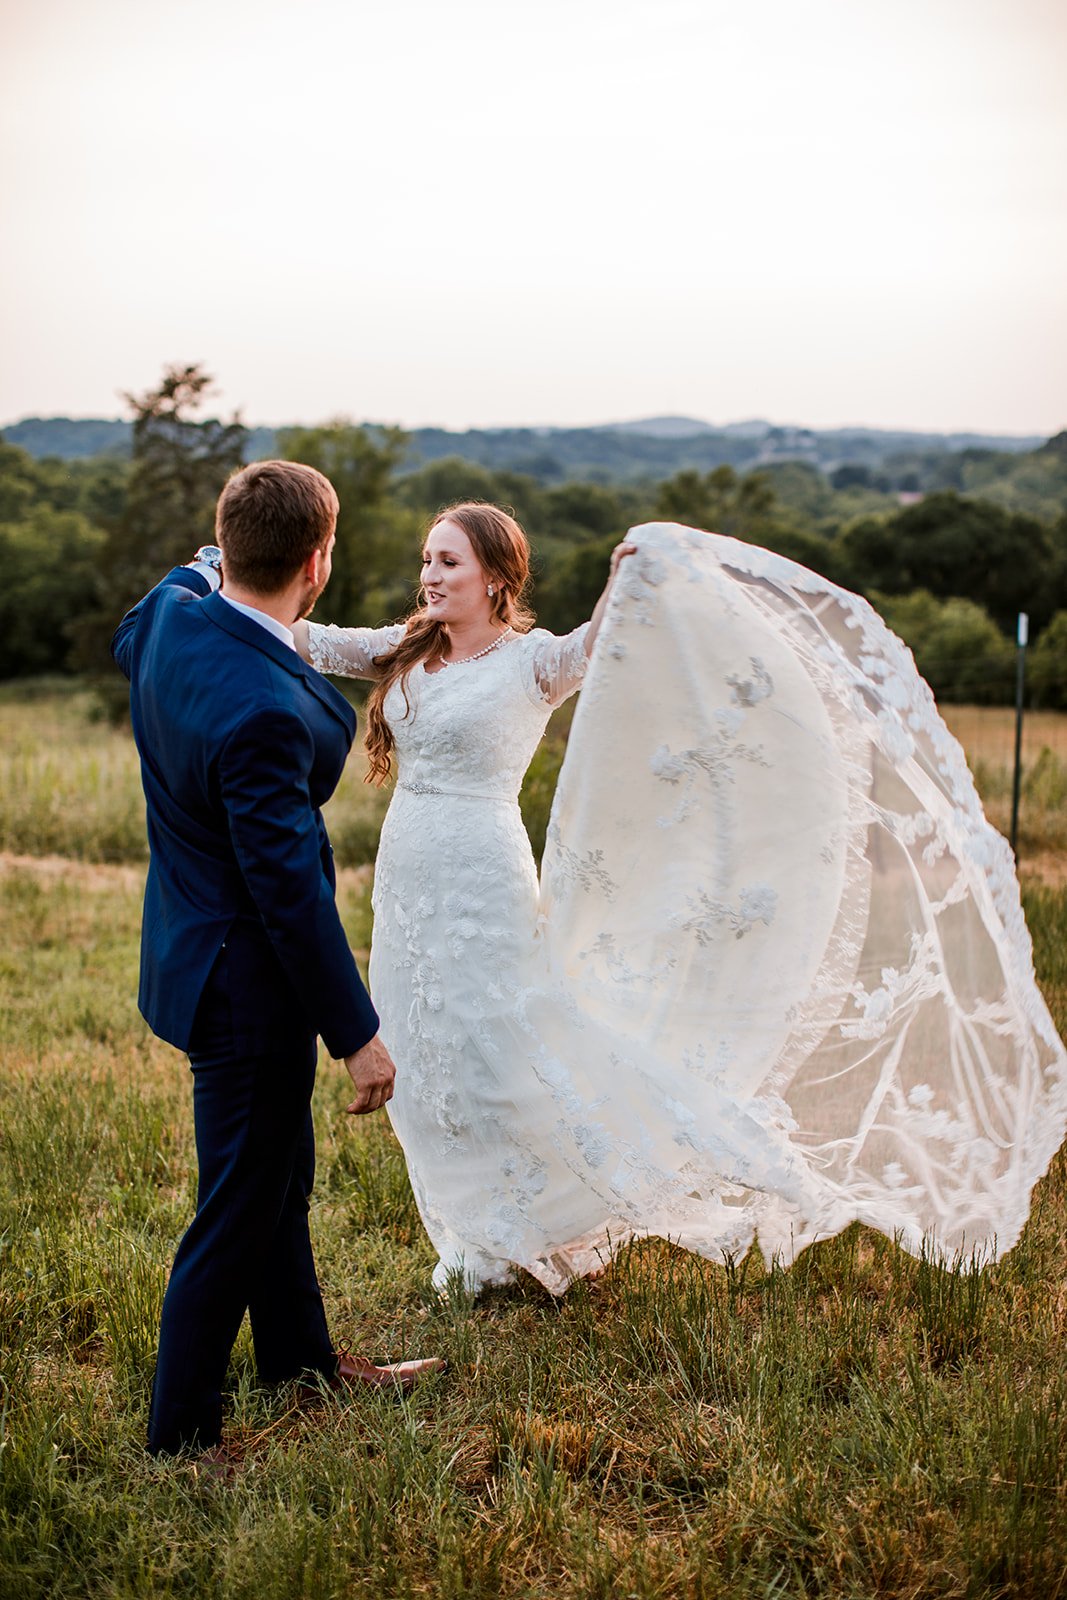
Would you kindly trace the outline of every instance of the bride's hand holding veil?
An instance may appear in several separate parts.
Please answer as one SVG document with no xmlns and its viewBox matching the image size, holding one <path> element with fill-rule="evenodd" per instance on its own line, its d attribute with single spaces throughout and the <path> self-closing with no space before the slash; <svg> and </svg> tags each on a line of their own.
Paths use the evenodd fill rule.
<svg viewBox="0 0 1067 1600">
<path fill-rule="evenodd" d="M 613 549 L 610 560 L 608 580 L 591 616 L 585 636 L 584 648 L 587 657 L 591 657 L 616 576 L 621 562 L 637 552 L 638 546 L 632 543 L 622 542 Z"/>
</svg>

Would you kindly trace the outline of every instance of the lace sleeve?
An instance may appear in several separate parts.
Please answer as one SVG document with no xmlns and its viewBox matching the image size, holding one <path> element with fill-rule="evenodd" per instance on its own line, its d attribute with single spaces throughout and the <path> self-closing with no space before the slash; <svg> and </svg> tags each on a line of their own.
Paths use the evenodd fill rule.
<svg viewBox="0 0 1067 1600">
<path fill-rule="evenodd" d="M 311 663 L 320 673 L 353 678 L 374 678 L 376 659 L 394 647 L 406 629 L 400 624 L 377 628 L 352 628 L 308 622 L 308 647 Z"/>
<path fill-rule="evenodd" d="M 531 636 L 531 648 L 528 658 L 528 689 L 533 699 L 544 701 L 555 708 L 580 687 L 587 665 L 585 640 L 589 624 L 584 623 L 567 635 L 555 636 L 541 629 Z"/>
</svg>

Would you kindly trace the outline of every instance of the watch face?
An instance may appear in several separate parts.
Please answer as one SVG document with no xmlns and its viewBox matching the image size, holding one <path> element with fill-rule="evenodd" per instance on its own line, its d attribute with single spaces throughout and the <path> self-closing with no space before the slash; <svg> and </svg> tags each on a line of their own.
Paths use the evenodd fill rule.
<svg viewBox="0 0 1067 1600">
<path fill-rule="evenodd" d="M 222 551 L 217 545 L 204 545 L 197 551 L 195 559 L 203 563 L 220 568 L 222 560 Z"/>
</svg>

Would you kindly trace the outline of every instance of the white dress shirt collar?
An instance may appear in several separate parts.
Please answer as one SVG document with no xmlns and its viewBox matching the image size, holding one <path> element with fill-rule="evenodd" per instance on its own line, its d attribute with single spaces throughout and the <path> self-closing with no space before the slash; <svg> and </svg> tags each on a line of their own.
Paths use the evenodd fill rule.
<svg viewBox="0 0 1067 1600">
<path fill-rule="evenodd" d="M 237 611 L 261 625 L 291 649 L 296 650 L 295 640 L 292 631 L 281 622 L 261 611 L 231 598 L 223 590 L 220 597 Z"/>
</svg>

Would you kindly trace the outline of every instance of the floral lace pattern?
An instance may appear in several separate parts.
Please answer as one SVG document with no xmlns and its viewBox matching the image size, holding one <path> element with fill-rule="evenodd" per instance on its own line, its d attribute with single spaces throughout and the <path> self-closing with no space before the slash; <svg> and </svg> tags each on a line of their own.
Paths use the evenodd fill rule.
<svg viewBox="0 0 1067 1600">
<path fill-rule="evenodd" d="M 308 642 L 311 664 L 320 672 L 356 678 L 373 677 L 375 660 L 396 646 L 405 631 L 402 624 L 373 629 L 367 628 L 347 628 L 308 622 Z"/>
<path fill-rule="evenodd" d="M 538 629 L 455 671 L 411 674 L 408 712 L 397 689 L 387 698 L 400 771 L 376 866 L 371 986 L 399 1072 L 390 1112 L 404 1147 L 419 1208 L 440 1257 L 436 1282 L 459 1270 L 478 1285 L 524 1266 L 556 1293 L 631 1236 L 655 1232 L 712 1257 L 759 1243 L 786 1261 L 813 1239 L 860 1220 L 950 1261 L 960 1252 L 1001 1253 L 1017 1240 L 1032 1190 L 1062 1140 L 1067 1119 L 1067 1061 L 1037 986 L 1010 851 L 984 818 L 967 767 L 906 650 L 865 602 L 777 555 L 698 531 L 653 523 L 631 533 L 640 550 L 623 564 L 583 688 L 551 817 L 540 886 L 515 798 L 552 706 L 577 686 L 585 670 L 584 630 L 560 641 Z M 367 672 L 396 632 L 311 627 L 312 652 L 324 669 Z"/>
</svg>

